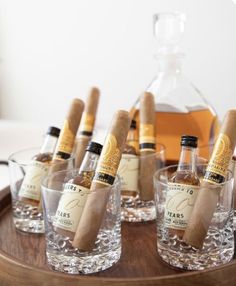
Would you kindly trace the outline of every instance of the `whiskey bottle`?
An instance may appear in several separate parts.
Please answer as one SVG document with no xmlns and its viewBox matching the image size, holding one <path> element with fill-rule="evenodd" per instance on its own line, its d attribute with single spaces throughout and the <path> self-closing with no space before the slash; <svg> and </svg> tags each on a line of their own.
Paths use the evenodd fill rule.
<svg viewBox="0 0 236 286">
<path fill-rule="evenodd" d="M 200 181 L 197 175 L 196 170 L 196 156 L 197 144 L 198 138 L 194 136 L 189 136 L 185 135 L 181 137 L 181 147 L 182 147 L 178 166 L 177 171 L 173 175 L 168 183 L 168 188 L 167 192 L 165 214 L 164 221 L 165 225 L 169 230 L 169 235 L 173 236 L 176 235 L 180 238 L 182 238 L 193 208 L 197 195 L 198 186 L 200 185 Z"/>
<path fill-rule="evenodd" d="M 52 160 L 54 151 L 57 143 L 60 132 L 58 128 L 51 126 L 48 130 L 44 141 L 39 153 L 32 158 L 32 161 L 30 166 L 26 173 L 19 192 L 19 199 L 25 203 L 38 206 L 41 197 L 40 188 L 41 181 L 43 177 L 48 171 L 49 165 Z"/>
<path fill-rule="evenodd" d="M 135 154 L 138 155 L 139 153 L 139 139 L 137 131 L 137 124 L 136 120 L 133 119 L 131 122 L 130 130 L 129 130 L 127 138 L 126 143 L 125 149 L 129 148 L 129 146 L 133 147 L 134 149 Z M 124 149 L 124 151 L 123 154 L 125 151 Z"/>
<path fill-rule="evenodd" d="M 79 222 L 82 214 L 83 210 L 91 184 L 92 180 L 94 176 L 100 154 L 101 154 L 102 146 L 101 144 L 91 141 L 87 147 L 85 156 L 80 168 L 77 176 L 73 179 L 69 181 L 65 184 L 63 192 L 56 212 L 55 219 L 54 223 L 55 231 L 66 237 L 73 239 Z"/>
<path fill-rule="evenodd" d="M 136 138 L 136 121 L 132 120 L 131 124 L 122 156 L 118 170 L 118 174 L 121 178 L 121 195 L 127 197 L 133 196 L 133 197 L 137 195 L 138 191 L 138 186 L 139 164 L 139 159 L 138 155 L 139 143 L 138 138 Z"/>
</svg>

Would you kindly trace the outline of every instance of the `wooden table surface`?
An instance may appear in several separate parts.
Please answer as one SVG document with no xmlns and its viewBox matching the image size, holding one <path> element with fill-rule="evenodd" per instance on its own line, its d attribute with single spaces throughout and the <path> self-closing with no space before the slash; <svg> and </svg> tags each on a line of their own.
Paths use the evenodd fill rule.
<svg viewBox="0 0 236 286">
<path fill-rule="evenodd" d="M 10 285 L 19 286 L 26 286 L 30 285 L 37 286 L 49 286 L 54 285 L 58 286 L 109 285 L 160 285 L 164 286 L 207 285 L 224 285 L 231 286 L 236 285 L 236 261 L 235 257 L 231 263 L 205 271 L 183 271 L 171 268 L 161 260 L 157 253 L 156 246 L 156 227 L 155 222 L 138 224 L 122 223 L 122 253 L 120 261 L 111 268 L 99 273 L 91 275 L 69 275 L 51 271 L 47 265 L 45 254 L 45 244 L 44 235 L 24 234 L 16 231 L 12 221 L 12 217 L 10 203 L 9 189 L 7 189 L 1 193 L 0 202 L 1 213 L 0 213 L 0 286 L 6 286 Z"/>
</svg>

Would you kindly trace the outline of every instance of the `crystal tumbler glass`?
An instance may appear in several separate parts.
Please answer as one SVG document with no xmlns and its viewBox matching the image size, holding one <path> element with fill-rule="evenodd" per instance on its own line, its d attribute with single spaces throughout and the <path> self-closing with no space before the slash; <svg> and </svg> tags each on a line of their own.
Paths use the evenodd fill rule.
<svg viewBox="0 0 236 286">
<path fill-rule="evenodd" d="M 49 162 L 45 164 L 34 159 L 35 155 L 39 154 L 40 148 L 31 148 L 19 151 L 11 155 L 8 160 L 9 164 L 10 182 L 10 186 L 12 199 L 13 219 L 16 229 L 23 232 L 32 233 L 44 233 L 44 225 L 41 200 L 41 181 L 49 172 L 51 173 L 57 170 L 63 170 L 74 167 L 74 159 L 72 158 L 65 161 L 59 161 L 56 163 Z"/>
<path fill-rule="evenodd" d="M 203 191 L 209 191 L 216 195 L 217 204 L 201 249 L 197 249 L 185 243 L 183 239 L 176 235 L 172 228 L 169 227 L 166 219 L 165 212 L 170 210 L 170 203 L 167 195 L 168 191 L 168 182 L 177 169 L 177 165 L 173 166 L 170 166 L 157 171 L 154 177 L 155 193 L 155 199 L 157 218 L 157 247 L 160 257 L 167 263 L 172 266 L 188 270 L 201 270 L 223 264 L 229 262 L 232 258 L 234 254 L 234 241 L 233 218 L 234 213 L 233 206 L 233 185 L 232 172 L 228 170 L 227 178 L 225 182 L 220 185 L 210 185 L 208 189 Z M 183 191 L 181 190 L 176 191 L 175 201 L 172 196 L 171 208 L 172 207 L 171 211 L 177 221 L 180 216 L 181 218 L 181 213 L 178 213 L 181 202 L 183 208 L 183 201 L 179 202 L 177 200 L 177 193 Z M 200 180 L 203 178 L 207 165 L 197 165 L 197 172 Z M 192 204 L 190 204 L 190 197 L 185 202 L 185 207 L 192 208 Z M 196 188 L 196 194 L 200 189 L 200 187 L 193 186 Z M 203 220 L 201 225 L 205 225 Z M 191 216 L 191 209 L 190 211 L 190 218 Z"/>
<path fill-rule="evenodd" d="M 100 188 L 87 193 L 87 198 L 94 192 L 98 192 L 98 197 L 103 197 L 104 192 L 108 194 L 108 198 L 102 223 L 100 227 L 94 247 L 91 251 L 83 251 L 73 246 L 73 237 L 68 236 L 64 233 L 58 231 L 56 225 L 58 216 L 57 212 L 60 200 L 65 193 L 64 189 L 65 183 L 70 182 L 76 177 L 78 178 L 78 168 L 72 170 L 57 172 L 45 178 L 42 184 L 42 189 L 44 212 L 45 225 L 46 243 L 46 251 L 47 261 L 50 267 L 54 270 L 72 274 L 88 274 L 98 272 L 106 269 L 110 267 L 120 259 L 121 251 L 121 239 L 120 194 L 120 179 L 117 177 L 113 185 L 109 187 Z M 76 192 L 70 191 L 69 205 L 74 207 L 77 214 L 83 213 L 85 204 L 82 202 L 83 198 L 78 198 Z M 64 225 L 66 225 L 66 221 L 71 222 L 76 221 L 77 227 L 80 221 L 75 218 L 67 220 L 68 215 L 64 215 Z M 95 209 L 99 205 L 100 201 L 98 199 Z"/>
</svg>

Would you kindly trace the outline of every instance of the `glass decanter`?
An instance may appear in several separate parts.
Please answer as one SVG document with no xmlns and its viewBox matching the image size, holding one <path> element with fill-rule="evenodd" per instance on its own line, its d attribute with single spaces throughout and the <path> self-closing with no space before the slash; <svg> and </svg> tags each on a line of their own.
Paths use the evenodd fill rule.
<svg viewBox="0 0 236 286">
<path fill-rule="evenodd" d="M 185 15 L 181 13 L 161 13 L 154 15 L 154 33 L 159 48 L 156 57 L 159 69 L 157 75 L 147 88 L 147 91 L 152 93 L 155 97 L 156 107 L 156 125 L 157 135 L 156 133 L 157 142 L 164 144 L 166 147 L 166 152 L 167 164 L 172 164 L 177 162 L 179 154 L 179 139 L 182 135 L 189 134 L 198 137 L 199 142 L 199 146 L 207 146 L 212 144 L 217 133 L 219 125 L 216 113 L 201 93 L 188 79 L 182 72 L 182 61 L 185 55 L 180 52 L 179 44 L 184 32 Z M 138 122 L 139 116 L 139 98 L 131 110 L 132 117 Z M 199 154 L 202 156 L 208 158 L 208 148 L 204 148 L 206 154 Z"/>
</svg>

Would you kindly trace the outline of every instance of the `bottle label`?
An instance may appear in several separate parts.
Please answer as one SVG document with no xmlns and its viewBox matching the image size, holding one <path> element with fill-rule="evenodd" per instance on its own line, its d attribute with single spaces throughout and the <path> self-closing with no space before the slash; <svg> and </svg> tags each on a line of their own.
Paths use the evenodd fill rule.
<svg viewBox="0 0 236 286">
<path fill-rule="evenodd" d="M 87 136 L 91 136 L 92 134 L 95 122 L 95 116 L 91 114 L 84 112 L 82 118 L 82 122 L 80 130 L 82 130 L 79 132 L 83 135 L 85 135 L 90 134 Z"/>
<path fill-rule="evenodd" d="M 220 133 L 215 145 L 213 152 L 204 177 L 204 181 L 206 181 L 215 184 L 221 184 L 225 180 L 230 160 L 233 152 L 231 147 L 231 143 L 229 138 L 226 134 Z"/>
<path fill-rule="evenodd" d="M 81 217 L 85 203 L 86 203 L 87 197 L 90 191 L 89 189 L 81 186 L 69 183 L 66 183 L 63 191 L 55 216 L 53 226 L 58 227 L 72 232 L 76 232 L 77 227 Z"/>
<path fill-rule="evenodd" d="M 19 193 L 19 197 L 23 197 L 34 200 L 39 201 L 40 201 L 41 193 L 41 181 L 43 177 L 47 174 L 49 168 L 48 164 L 37 161 L 33 161 L 31 166 L 27 171 L 21 186 Z"/>
<path fill-rule="evenodd" d="M 100 158 L 103 160 L 99 160 L 96 173 L 95 174 L 93 181 L 104 184 L 105 185 L 112 185 L 115 179 L 121 156 L 121 152 L 117 146 L 117 142 L 116 138 L 113 134 L 109 134 L 106 138 L 106 140 Z"/>
<path fill-rule="evenodd" d="M 71 153 L 72 153 L 73 148 L 75 139 L 75 136 L 71 130 L 70 130 L 68 121 L 66 120 L 65 120 L 62 131 L 61 130 L 62 138 L 60 135 L 59 139 L 59 143 L 56 149 L 55 154 L 56 154 L 55 159 L 67 159 L 69 158 Z M 68 156 L 64 156 L 63 158 L 63 154 L 65 154 Z"/>
<path fill-rule="evenodd" d="M 164 219 L 164 223 L 166 227 L 174 229 L 185 230 L 187 226 L 189 219 L 191 215 L 194 204 L 197 197 L 199 187 L 195 186 L 175 183 L 168 183 L 168 188 L 166 198 L 165 212 Z"/>
<path fill-rule="evenodd" d="M 138 156 L 130 154 L 123 154 L 120 163 L 117 174 L 121 177 L 121 190 L 130 191 L 138 191 L 138 185 L 139 165 L 139 160 Z"/>
<path fill-rule="evenodd" d="M 140 124 L 140 136 L 139 141 L 140 147 L 140 151 L 151 150 L 155 150 L 155 135 L 154 126 L 151 124 Z"/>
</svg>

